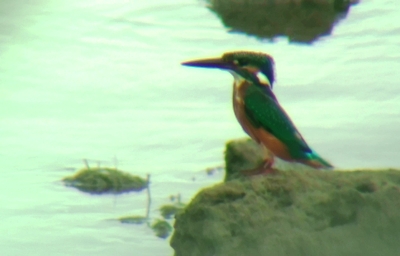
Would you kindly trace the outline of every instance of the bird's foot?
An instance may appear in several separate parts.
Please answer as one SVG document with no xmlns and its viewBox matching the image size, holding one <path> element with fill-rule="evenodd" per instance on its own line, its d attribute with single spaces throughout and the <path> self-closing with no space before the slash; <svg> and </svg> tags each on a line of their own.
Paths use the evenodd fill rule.
<svg viewBox="0 0 400 256">
<path fill-rule="evenodd" d="M 273 168 L 272 167 L 273 163 L 274 163 L 273 159 L 266 159 L 257 167 L 253 169 L 247 170 L 242 171 L 241 173 L 246 176 L 261 175 L 268 175 L 277 173 L 277 170 Z"/>
</svg>

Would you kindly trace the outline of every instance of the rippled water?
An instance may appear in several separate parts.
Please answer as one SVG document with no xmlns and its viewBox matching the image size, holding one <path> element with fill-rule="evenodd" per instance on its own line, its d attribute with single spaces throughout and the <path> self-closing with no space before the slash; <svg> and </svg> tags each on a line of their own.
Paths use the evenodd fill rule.
<svg viewBox="0 0 400 256">
<path fill-rule="evenodd" d="M 310 145 L 339 168 L 400 167 L 400 139 L 397 135 L 400 127 L 400 6 L 394 1 L 367 0 L 352 8 L 347 17 L 335 27 L 331 36 L 324 37 L 311 45 L 289 44 L 285 38 L 277 38 L 274 43 L 237 33 L 228 33 L 216 15 L 208 10 L 201 1 L 179 0 L 168 3 L 159 0 L 143 1 L 35 1 L 1 1 L 0 6 L 0 150 L 2 219 L 0 241 L 2 255 L 123 255 L 171 255 L 172 250 L 166 241 L 155 238 L 149 228 L 123 225 L 109 219 L 129 214 L 142 214 L 146 199 L 144 194 L 129 194 L 121 196 L 89 196 L 62 186 L 59 180 L 83 165 L 81 158 L 91 159 L 93 164 L 113 165 L 136 174 L 152 173 L 153 213 L 157 217 L 157 206 L 168 201 L 168 195 L 181 192 L 185 202 L 200 188 L 217 181 L 221 176 L 207 178 L 202 169 L 223 163 L 223 146 L 226 140 L 245 136 L 232 113 L 230 98 L 232 78 L 229 74 L 216 70 L 191 69 L 179 66 L 181 61 L 199 57 L 218 56 L 226 51 L 242 49 L 268 52 L 275 57 L 277 72 L 276 94 Z"/>
</svg>

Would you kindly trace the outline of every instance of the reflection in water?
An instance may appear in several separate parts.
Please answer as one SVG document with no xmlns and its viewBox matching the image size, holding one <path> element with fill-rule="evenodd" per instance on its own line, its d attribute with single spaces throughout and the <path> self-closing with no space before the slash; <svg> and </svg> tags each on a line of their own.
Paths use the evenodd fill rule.
<svg viewBox="0 0 400 256">
<path fill-rule="evenodd" d="M 297 1 L 277 0 L 209 0 L 210 4 L 210 9 L 216 13 L 221 19 L 224 25 L 233 31 L 237 31 L 263 38 L 273 39 L 274 37 L 285 35 L 293 42 L 311 43 L 320 37 L 330 34 L 335 23 L 346 16 L 349 9 L 350 5 L 357 2 L 350 0 L 317 0 L 313 1 L 301 0 Z"/>
</svg>

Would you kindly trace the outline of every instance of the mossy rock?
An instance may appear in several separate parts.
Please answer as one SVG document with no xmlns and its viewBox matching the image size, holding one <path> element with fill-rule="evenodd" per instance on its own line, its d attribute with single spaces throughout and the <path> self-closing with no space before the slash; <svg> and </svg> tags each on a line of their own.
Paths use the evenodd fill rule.
<svg viewBox="0 0 400 256">
<path fill-rule="evenodd" d="M 229 141 L 226 143 L 225 156 L 225 166 L 226 170 L 225 175 L 225 181 L 231 180 L 243 176 L 240 171 L 244 171 L 254 169 L 262 163 L 264 156 L 261 149 L 259 145 L 249 138 L 242 139 Z"/>
<path fill-rule="evenodd" d="M 298 0 L 294 1 L 282 0 L 207 0 L 209 3 L 208 8 L 214 12 L 218 16 L 225 27 L 230 30 L 241 33 L 254 36 L 258 38 L 274 40 L 275 37 L 287 36 L 291 42 L 307 43 L 311 43 L 323 36 L 327 36 L 331 34 L 334 26 L 342 19 L 346 17 L 352 4 L 356 4 L 359 0 Z"/>
<path fill-rule="evenodd" d="M 167 221 L 163 220 L 157 219 L 152 225 L 151 227 L 155 233 L 157 237 L 164 238 L 164 239 L 168 237 L 170 234 L 172 230 L 172 227 Z"/>
<path fill-rule="evenodd" d="M 225 157 L 225 177 L 224 181 L 227 181 L 239 178 L 244 176 L 243 172 L 249 171 L 257 167 L 261 164 L 266 156 L 263 154 L 263 150 L 259 144 L 249 138 L 243 138 L 226 142 Z M 274 168 L 285 171 L 300 171 L 315 170 L 308 166 L 298 163 L 289 163 L 275 158 Z"/>
<path fill-rule="evenodd" d="M 116 194 L 121 193 L 135 191 L 141 191 L 147 187 L 147 181 L 141 177 L 135 176 L 125 172 L 123 172 L 114 168 L 92 168 L 88 169 L 86 168 L 79 171 L 74 175 L 63 179 L 64 183 L 68 186 L 74 187 L 84 192 L 96 194 L 108 193 L 112 193 Z"/>
<path fill-rule="evenodd" d="M 226 158 L 231 161 L 226 163 L 228 181 L 199 192 L 189 205 L 175 216 L 175 230 L 170 242 L 175 251 L 175 256 L 192 255 L 236 256 L 247 255 L 302 256 L 340 256 L 344 255 L 365 256 L 385 255 L 390 256 L 398 255 L 400 249 L 400 171 L 391 169 L 379 170 L 330 171 L 298 169 L 278 170 L 276 174 L 244 177 L 234 172 L 257 162 L 257 158 L 245 150 L 241 150 L 239 145 L 245 141 L 241 140 L 236 142 L 237 158 Z"/>
</svg>

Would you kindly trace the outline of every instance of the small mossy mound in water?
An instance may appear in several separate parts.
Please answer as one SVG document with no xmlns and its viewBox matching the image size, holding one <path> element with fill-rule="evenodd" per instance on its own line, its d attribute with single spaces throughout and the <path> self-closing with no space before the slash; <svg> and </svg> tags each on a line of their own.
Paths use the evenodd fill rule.
<svg viewBox="0 0 400 256">
<path fill-rule="evenodd" d="M 88 169 L 86 168 L 79 171 L 74 175 L 63 179 L 64 183 L 68 186 L 74 187 L 84 192 L 92 193 L 96 194 L 107 193 L 121 193 L 135 191 L 140 191 L 147 187 L 147 181 L 141 177 L 135 176 L 125 172 L 123 172 L 114 168 L 108 168 L 92 168 Z"/>
<path fill-rule="evenodd" d="M 400 171 L 396 170 L 323 171 L 311 170 L 279 171 L 273 175 L 231 178 L 224 183 L 202 190 L 183 211 L 176 215 L 175 229 L 171 242 L 176 256 L 191 255 L 239 256 L 243 255 L 306 256 L 340 256 L 344 255 L 369 256 L 381 255 L 394 256 L 400 252 Z M 227 170 L 232 163 L 226 162 Z M 241 171 L 236 165 L 236 170 Z"/>
<path fill-rule="evenodd" d="M 164 238 L 164 239 L 168 237 L 170 234 L 172 230 L 172 227 L 167 221 L 163 220 L 157 219 L 152 225 L 151 227 L 155 233 L 157 237 Z"/>
<path fill-rule="evenodd" d="M 182 210 L 185 205 L 181 203 L 177 203 L 175 204 L 170 204 L 164 205 L 160 207 L 160 212 L 162 216 L 166 219 L 170 219 L 171 218 L 176 214 Z"/>
<path fill-rule="evenodd" d="M 148 219 L 144 216 L 126 216 L 118 219 L 121 223 L 132 224 L 141 224 L 146 223 Z"/>
</svg>

